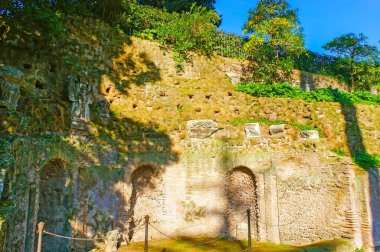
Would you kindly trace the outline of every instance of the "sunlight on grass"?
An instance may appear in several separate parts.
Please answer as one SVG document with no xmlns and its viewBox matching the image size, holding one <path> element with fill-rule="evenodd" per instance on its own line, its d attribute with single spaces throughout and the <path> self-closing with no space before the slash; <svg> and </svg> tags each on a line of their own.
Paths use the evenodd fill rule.
<svg viewBox="0 0 380 252">
<path fill-rule="evenodd" d="M 229 252 L 241 251 L 252 252 L 331 252 L 338 251 L 337 249 L 342 246 L 347 245 L 346 241 L 339 240 L 325 241 L 305 246 L 298 247 L 280 244 L 263 243 L 253 242 L 252 249 L 248 250 L 247 247 L 247 241 L 236 241 L 223 239 L 211 243 L 199 245 L 192 243 L 198 243 L 210 240 L 210 238 L 181 238 L 177 241 L 167 239 L 161 240 L 153 240 L 149 241 L 149 252 L 178 252 L 180 251 L 185 252 L 189 251 L 194 252 L 203 251 L 214 252 L 218 251 Z M 144 246 L 144 242 L 136 242 L 118 249 L 119 252 L 136 251 L 143 251 Z"/>
</svg>

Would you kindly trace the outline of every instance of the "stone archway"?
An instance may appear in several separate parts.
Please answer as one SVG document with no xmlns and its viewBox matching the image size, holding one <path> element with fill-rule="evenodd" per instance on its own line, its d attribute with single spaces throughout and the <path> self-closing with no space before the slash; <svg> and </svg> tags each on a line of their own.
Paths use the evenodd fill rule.
<svg viewBox="0 0 380 252">
<path fill-rule="evenodd" d="M 162 194 L 161 187 L 161 183 L 162 179 L 161 175 L 158 170 L 154 166 L 150 165 L 143 165 L 133 171 L 131 175 L 132 191 L 129 201 L 129 209 L 127 213 L 127 221 L 129 224 L 129 239 L 136 238 L 138 241 L 139 237 L 134 237 L 135 232 L 133 229 L 144 224 L 144 216 L 149 215 L 151 220 L 155 221 L 153 220 L 160 214 L 156 211 L 157 209 L 157 198 Z"/>
<path fill-rule="evenodd" d="M 49 161 L 43 168 L 40 174 L 39 195 L 39 207 L 37 219 L 38 222 L 42 221 L 45 222 L 45 230 L 56 234 L 65 235 L 70 235 L 70 226 L 68 220 L 68 208 L 69 208 L 67 200 L 67 172 L 65 168 L 65 163 L 59 159 L 55 159 Z M 64 251 L 68 251 L 68 240 L 46 235 L 43 240 L 43 252 Z"/>
<path fill-rule="evenodd" d="M 259 197 L 257 191 L 257 181 L 256 177 L 250 169 L 246 167 L 240 166 L 234 168 L 227 174 L 226 183 L 226 195 L 228 203 L 226 213 L 229 235 L 238 238 L 242 238 L 246 239 L 247 235 L 247 208 L 251 209 L 251 223 L 252 239 L 258 240 L 259 235 L 258 228 L 258 216 L 259 212 L 258 205 Z"/>
</svg>

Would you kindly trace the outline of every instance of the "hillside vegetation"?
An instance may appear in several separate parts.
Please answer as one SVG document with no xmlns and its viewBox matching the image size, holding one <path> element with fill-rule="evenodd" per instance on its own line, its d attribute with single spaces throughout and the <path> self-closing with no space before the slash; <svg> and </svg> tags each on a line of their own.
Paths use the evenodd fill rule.
<svg viewBox="0 0 380 252">
<path fill-rule="evenodd" d="M 117 32 L 135 36 L 145 39 L 159 41 L 164 48 L 172 50 L 177 70 L 182 72 L 184 62 L 190 61 L 189 52 L 196 52 L 205 55 L 209 55 L 215 52 L 223 56 L 249 60 L 258 64 L 252 64 L 252 79 L 256 82 L 273 83 L 290 80 L 294 68 L 314 73 L 329 75 L 337 78 L 352 90 L 377 90 L 380 84 L 380 73 L 379 52 L 376 47 L 368 44 L 368 38 L 362 33 L 357 34 L 349 33 L 336 38 L 325 45 L 324 49 L 330 51 L 333 56 L 323 55 L 308 51 L 304 46 L 304 39 L 301 22 L 298 17 L 297 9 L 293 9 L 286 0 L 261 0 L 249 12 L 248 19 L 243 29 L 247 37 L 241 37 L 218 30 L 221 21 L 220 14 L 215 11 L 215 0 L 175 1 L 95 0 L 21 1 L 3 0 L 0 4 L 0 41 L 8 43 L 26 35 L 32 40 L 42 45 L 53 44 L 68 38 L 70 27 L 67 21 L 72 16 L 79 16 L 102 20 L 107 23 Z"/>
</svg>

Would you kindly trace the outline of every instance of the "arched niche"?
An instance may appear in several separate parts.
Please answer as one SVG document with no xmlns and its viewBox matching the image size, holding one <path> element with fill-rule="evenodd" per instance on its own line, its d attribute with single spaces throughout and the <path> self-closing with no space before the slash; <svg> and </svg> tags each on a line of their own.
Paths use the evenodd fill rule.
<svg viewBox="0 0 380 252">
<path fill-rule="evenodd" d="M 259 233 L 258 217 L 259 215 L 259 197 L 257 187 L 257 179 L 254 173 L 249 168 L 242 166 L 238 166 L 229 171 L 226 177 L 226 192 L 227 204 L 226 215 L 229 235 L 238 238 L 247 238 L 247 209 L 251 209 L 251 224 L 252 238 L 258 241 Z"/>
<path fill-rule="evenodd" d="M 132 172 L 131 177 L 132 190 L 131 195 L 129 201 L 129 208 L 127 214 L 127 221 L 129 230 L 131 230 L 129 233 L 129 239 L 132 240 L 136 231 L 141 229 L 135 228 L 142 226 L 144 222 L 144 216 L 149 215 L 151 220 L 153 221 L 159 217 L 159 213 L 158 209 L 159 205 L 158 199 L 162 194 L 162 176 L 159 171 L 158 168 L 152 165 L 142 165 Z"/>
<path fill-rule="evenodd" d="M 68 200 L 67 189 L 68 174 L 64 161 L 60 159 L 55 159 L 49 161 L 42 169 L 40 173 L 39 193 L 38 200 L 38 209 L 37 222 L 45 221 L 45 230 L 57 234 L 70 236 L 70 226 L 68 220 L 68 211 L 70 207 Z M 64 251 L 68 251 L 69 247 L 69 243 L 68 240 L 46 235 L 43 238 L 43 252 Z"/>
</svg>

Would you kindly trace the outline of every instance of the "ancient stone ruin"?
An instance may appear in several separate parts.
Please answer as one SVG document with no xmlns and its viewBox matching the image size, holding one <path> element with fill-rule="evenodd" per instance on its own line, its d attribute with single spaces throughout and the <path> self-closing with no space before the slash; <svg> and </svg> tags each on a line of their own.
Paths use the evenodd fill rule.
<svg viewBox="0 0 380 252">
<path fill-rule="evenodd" d="M 351 251 L 363 247 L 372 252 L 380 245 L 380 192 L 379 167 L 373 167 L 363 170 L 355 164 L 349 155 L 351 148 L 363 148 L 369 153 L 380 153 L 380 110 L 378 106 L 359 105 L 354 109 L 337 103 L 325 104 L 282 99 L 257 98 L 234 91 L 234 82 L 241 77 L 230 69 L 240 69 L 238 61 L 219 57 L 194 59 L 193 64 L 186 65 L 183 74 L 177 74 L 170 55 L 152 42 L 132 38 L 131 45 L 121 44 L 120 55 L 110 57 L 105 42 L 88 46 L 84 54 L 92 65 L 105 70 L 96 75 L 85 71 L 73 73 L 63 66 L 60 73 L 42 72 L 51 68 L 51 58 L 40 58 L 32 65 L 41 70 L 40 76 L 35 77 L 37 71 L 11 62 L 5 50 L 1 57 L 9 67 L 0 66 L 0 87 L 1 150 L 0 176 L 1 208 L 0 247 L 5 251 L 36 251 L 36 223 L 45 221 L 45 231 L 63 236 L 90 239 L 86 241 L 61 239 L 44 235 L 44 251 L 88 251 L 93 248 L 108 246 L 110 251 L 125 243 L 144 240 L 144 223 L 146 214 L 154 227 L 170 236 L 184 236 L 227 237 L 235 239 L 247 239 L 247 209 L 251 209 L 252 237 L 255 241 L 301 245 L 340 238 L 348 243 Z M 36 78 L 45 80 L 44 93 L 47 97 L 41 98 L 41 86 L 36 88 Z M 159 231 L 149 229 L 149 239 L 165 238 Z M 348 154 L 338 155 L 336 149 Z M 99 35 L 99 40 L 109 38 Z"/>
</svg>

